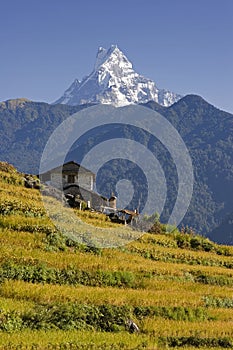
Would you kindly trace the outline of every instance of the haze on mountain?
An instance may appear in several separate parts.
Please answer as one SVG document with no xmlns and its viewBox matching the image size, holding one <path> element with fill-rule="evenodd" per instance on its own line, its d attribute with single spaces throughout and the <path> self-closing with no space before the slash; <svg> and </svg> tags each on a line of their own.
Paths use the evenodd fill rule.
<svg viewBox="0 0 233 350">
<path fill-rule="evenodd" d="M 135 72 L 132 64 L 120 49 L 116 45 L 112 45 L 108 50 L 102 47 L 99 47 L 94 68 L 90 75 L 83 78 L 80 82 L 77 78 L 65 92 L 62 97 L 57 100 L 54 104 L 59 104 L 78 105 L 88 103 L 93 103 L 110 104 L 118 107 L 133 104 L 146 103 L 153 100 L 163 106 L 167 107 L 178 101 L 182 96 L 164 89 L 160 89 L 156 86 L 155 82 Z"/>
<path fill-rule="evenodd" d="M 233 244 L 233 156 L 232 152 L 233 142 L 233 115 L 215 108 L 200 97 L 195 95 L 189 95 L 184 97 L 170 107 L 164 107 L 153 101 L 143 105 L 147 108 L 151 108 L 160 113 L 175 127 L 183 139 L 189 151 L 192 160 L 195 179 L 193 195 L 191 203 L 182 224 L 191 227 L 200 234 L 206 235 L 220 243 Z M 48 139 L 52 132 L 66 119 L 71 115 L 91 105 L 72 106 L 59 104 L 51 105 L 46 103 L 34 102 L 23 99 L 0 102 L 0 160 L 10 162 L 23 172 L 38 174 L 41 156 Z M 166 213 L 170 213 L 176 198 L 177 183 L 172 160 L 168 153 L 158 141 L 153 144 L 150 140 L 150 144 L 166 175 L 168 195 L 164 210 L 163 221 L 166 222 Z M 117 127 L 113 130 L 106 130 L 105 134 L 99 136 L 87 135 L 81 148 L 75 148 L 71 150 L 68 160 L 75 160 L 79 162 L 79 157 L 93 145 L 93 140 L 100 142 L 116 136 L 123 137 L 129 137 L 129 131 L 126 126 L 124 130 Z M 98 191 L 103 195 L 105 190 L 109 190 L 115 180 L 114 173 L 107 168 L 104 172 L 103 181 L 103 191 Z M 141 132 L 135 139 L 148 147 L 148 135 Z M 139 189 L 141 178 L 133 174 L 133 179 L 138 180 L 139 184 L 136 193 Z M 124 164 L 119 165 L 124 171 Z M 69 137 L 64 132 L 64 138 Z"/>
</svg>

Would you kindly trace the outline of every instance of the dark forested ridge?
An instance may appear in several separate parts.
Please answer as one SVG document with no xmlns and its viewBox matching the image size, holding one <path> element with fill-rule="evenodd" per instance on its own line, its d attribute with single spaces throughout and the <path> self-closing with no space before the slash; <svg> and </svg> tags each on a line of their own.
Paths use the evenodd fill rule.
<svg viewBox="0 0 233 350">
<path fill-rule="evenodd" d="M 46 103 L 34 102 L 24 99 L 17 99 L 0 103 L 0 159 L 11 163 L 16 166 L 19 171 L 38 174 L 41 155 L 48 139 L 57 126 L 61 123 L 68 117 L 88 105 L 82 106 L 52 105 Z"/>
<path fill-rule="evenodd" d="M 162 114 L 176 127 L 183 139 L 190 153 L 192 159 L 195 179 L 193 196 L 190 208 L 184 220 L 190 225 L 195 227 L 198 231 L 208 235 L 213 239 L 219 242 L 223 242 L 233 244 L 233 222 L 232 218 L 233 206 L 233 156 L 232 152 L 233 146 L 233 115 L 218 109 L 208 103 L 199 96 L 192 95 L 188 95 L 169 108 L 163 108 L 152 102 L 147 104 L 148 107 L 156 110 Z"/>
<path fill-rule="evenodd" d="M 233 244 L 233 222 L 232 218 L 233 206 L 233 161 L 232 157 L 233 137 L 233 115 L 220 110 L 211 105 L 197 95 L 188 95 L 173 105 L 167 108 L 159 105 L 154 102 L 149 102 L 145 106 L 157 111 L 167 118 L 176 128 L 185 142 L 192 158 L 195 180 L 192 202 L 182 224 L 192 226 L 196 231 L 208 236 L 220 243 Z M 23 99 L 5 101 L 0 104 L 0 160 L 9 162 L 15 165 L 21 172 L 38 173 L 40 158 L 48 137 L 57 126 L 70 115 L 88 106 L 49 105 L 45 103 L 33 102 Z M 157 159 L 163 164 L 170 191 L 170 196 L 166 209 L 168 214 L 174 202 L 176 183 L 176 178 L 169 176 L 174 169 L 172 161 L 162 148 L 155 142 L 154 149 L 161 149 Z M 97 140 L 102 140 L 113 136 L 113 131 L 108 131 Z M 122 137 L 128 132 L 127 128 L 123 130 L 115 128 L 114 133 L 120 133 Z M 78 150 L 74 147 L 68 157 L 73 159 Z M 91 147 L 87 137 L 85 140 L 86 146 L 82 148 L 82 152 Z M 148 141 L 147 134 L 138 136 L 143 140 Z M 105 174 L 111 174 L 107 164 Z M 105 186 L 109 192 L 111 186 Z M 166 210 L 163 214 L 165 221 L 166 217 Z"/>
</svg>

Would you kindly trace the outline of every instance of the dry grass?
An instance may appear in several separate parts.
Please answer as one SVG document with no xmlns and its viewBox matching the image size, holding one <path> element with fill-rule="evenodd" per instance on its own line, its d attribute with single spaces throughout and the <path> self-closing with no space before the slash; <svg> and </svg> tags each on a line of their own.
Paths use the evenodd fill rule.
<svg viewBox="0 0 233 350">
<path fill-rule="evenodd" d="M 71 268 L 92 272 L 99 271 L 113 271 L 131 272 L 140 283 L 132 288 L 75 286 L 30 283 L 13 280 L 3 280 L 0 285 L 0 309 L 9 311 L 14 310 L 22 312 L 40 303 L 59 303 L 75 302 L 92 305 L 164 306 L 168 307 L 181 306 L 192 308 L 205 307 L 204 297 L 232 298 L 232 288 L 225 286 L 207 284 L 195 282 L 193 277 L 197 274 L 232 279 L 233 271 L 230 267 L 233 258 L 213 253 L 176 248 L 176 243 L 172 235 L 156 235 L 137 233 L 128 228 L 111 223 L 104 215 L 85 211 L 81 212 L 64 207 L 53 198 L 47 197 L 42 199 L 39 191 L 22 187 L 22 176 L 9 167 L 9 172 L 0 170 L 0 206 L 2 214 L 0 216 L 0 264 L 14 260 L 14 264 L 41 264 L 58 269 Z M 0 332 L 0 349 L 7 349 L 6 344 L 30 346 L 37 344 L 39 349 L 45 349 L 49 343 L 57 346 L 69 342 L 86 345 L 91 343 L 104 349 L 112 345 L 119 345 L 119 349 L 138 349 L 144 344 L 145 349 L 159 349 L 158 337 L 171 337 L 190 336 L 216 338 L 233 337 L 233 317 L 231 308 L 210 307 L 206 310 L 213 320 L 197 322 L 173 321 L 158 317 L 146 317 L 138 321 L 142 334 L 136 335 L 122 331 L 118 333 L 107 333 L 83 331 L 39 331 L 25 330 L 12 333 Z M 64 251 L 46 251 L 47 247 L 45 242 L 46 234 L 51 231 L 56 232 L 57 227 L 67 236 L 79 242 L 89 239 L 88 243 L 105 246 L 98 255 L 69 248 Z M 52 221 L 46 214 L 45 206 L 53 219 Z M 227 247 L 228 251 L 233 255 L 233 247 Z M 113 243 L 121 248 L 112 248 Z M 185 349 L 193 350 L 192 346 Z"/>
</svg>

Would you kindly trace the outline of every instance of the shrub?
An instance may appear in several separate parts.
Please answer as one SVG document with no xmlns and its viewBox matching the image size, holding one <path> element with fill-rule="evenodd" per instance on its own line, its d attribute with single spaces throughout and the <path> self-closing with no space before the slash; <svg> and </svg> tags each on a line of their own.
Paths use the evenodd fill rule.
<svg viewBox="0 0 233 350">
<path fill-rule="evenodd" d="M 23 327 L 23 321 L 20 314 L 18 312 L 14 311 L 8 311 L 8 312 L 1 310 L 0 313 L 0 330 L 3 331 L 9 332 L 18 331 L 22 329 Z"/>
<path fill-rule="evenodd" d="M 202 297 L 206 307 L 210 307 L 227 308 L 233 308 L 233 298 L 225 298 L 209 296 Z"/>
<path fill-rule="evenodd" d="M 18 173 L 17 172 L 16 168 L 12 165 L 6 162 L 1 162 L 0 160 L 0 171 L 12 174 Z"/>
<path fill-rule="evenodd" d="M 232 348 L 233 344 L 233 340 L 227 337 L 221 338 L 202 338 L 195 336 L 191 336 L 189 337 L 160 337 L 159 340 L 160 343 L 169 347 L 182 347 L 193 346 L 198 348 L 203 347 L 217 347 L 228 348 Z"/>
<path fill-rule="evenodd" d="M 56 268 L 49 267 L 44 264 L 39 263 L 39 264 L 30 265 L 23 263 L 16 263 L 13 261 L 7 261 L 0 268 L 0 281 L 4 281 L 4 279 L 23 280 L 21 281 L 36 283 L 42 283 L 61 284 L 76 285 L 80 284 L 90 286 L 106 286 L 129 287 L 134 287 L 137 282 L 134 274 L 126 271 L 104 271 L 100 270 L 94 271 L 83 271 L 71 266 L 60 270 Z"/>
<path fill-rule="evenodd" d="M 102 331 L 113 332 L 125 329 L 125 324 L 126 320 L 130 315 L 130 309 L 125 306 L 101 305 L 100 306 L 86 305 L 76 303 L 58 304 L 50 304 L 38 305 L 32 310 L 21 315 L 22 321 L 25 327 L 32 329 L 50 329 L 73 330 L 88 330 L 93 329 Z"/>
<path fill-rule="evenodd" d="M 194 321 L 201 321 L 205 320 L 209 318 L 205 309 L 200 307 L 196 308 L 182 307 L 184 306 L 169 307 L 149 306 L 147 307 L 135 307 L 133 311 L 133 312 L 136 317 L 140 319 L 144 317 L 161 317 L 167 319 L 181 321 L 181 320 Z"/>
</svg>

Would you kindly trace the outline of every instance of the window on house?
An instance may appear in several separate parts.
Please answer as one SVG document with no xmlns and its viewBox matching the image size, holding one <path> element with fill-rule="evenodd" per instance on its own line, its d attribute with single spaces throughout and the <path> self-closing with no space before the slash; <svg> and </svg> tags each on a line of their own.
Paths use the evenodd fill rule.
<svg viewBox="0 0 233 350">
<path fill-rule="evenodd" d="M 73 175 L 68 175 L 68 183 L 74 183 L 75 181 L 75 176 Z"/>
</svg>

